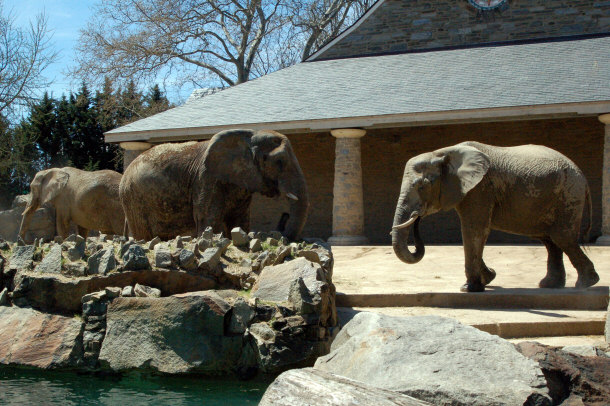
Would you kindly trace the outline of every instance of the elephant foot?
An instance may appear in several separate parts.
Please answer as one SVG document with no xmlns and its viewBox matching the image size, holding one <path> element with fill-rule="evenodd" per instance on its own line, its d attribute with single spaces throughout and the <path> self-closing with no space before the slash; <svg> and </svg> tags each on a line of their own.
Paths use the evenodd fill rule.
<svg viewBox="0 0 610 406">
<path fill-rule="evenodd" d="M 598 273 L 593 270 L 588 272 L 580 274 L 577 279 L 575 286 L 577 288 L 587 288 L 596 284 L 599 280 L 600 279 Z"/>
<path fill-rule="evenodd" d="M 489 268 L 485 268 L 482 273 L 481 276 L 481 282 L 483 285 L 487 285 L 496 278 L 496 273 L 493 269 Z"/>
<path fill-rule="evenodd" d="M 542 279 L 539 283 L 539 287 L 542 288 L 560 289 L 565 287 L 565 277 L 561 278 L 557 278 L 546 276 L 546 277 Z"/>
<path fill-rule="evenodd" d="M 460 289 L 461 292 L 484 292 L 485 290 L 485 285 L 484 285 L 480 283 L 468 283 L 467 281 L 467 283 L 463 285 Z"/>
</svg>

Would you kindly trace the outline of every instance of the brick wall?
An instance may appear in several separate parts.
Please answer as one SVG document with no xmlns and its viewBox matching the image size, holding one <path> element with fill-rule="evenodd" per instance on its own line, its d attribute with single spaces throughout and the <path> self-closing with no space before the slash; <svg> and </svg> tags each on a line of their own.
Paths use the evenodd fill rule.
<svg viewBox="0 0 610 406">
<path fill-rule="evenodd" d="M 604 127 L 596 117 L 572 119 L 562 119 L 475 124 L 433 126 L 370 130 L 361 140 L 365 223 L 365 234 L 373 244 L 390 244 L 389 233 L 400 188 L 405 163 L 410 158 L 421 153 L 469 140 L 504 146 L 532 143 L 546 145 L 563 153 L 573 160 L 584 172 L 591 188 L 594 214 L 592 236 L 600 235 L 601 219 L 601 176 L 602 172 Z M 310 215 L 303 235 L 327 238 L 332 234 L 332 201 L 335 139 L 328 133 L 314 134 L 289 136 L 307 180 L 311 199 Z M 422 235 L 426 243 L 461 242 L 459 220 L 455 211 L 432 215 L 421 222 Z M 273 228 L 279 219 L 279 213 L 289 207 L 285 202 L 257 196 L 252 205 L 252 229 Z M 489 242 L 530 242 L 527 238 L 492 231 Z"/>
<path fill-rule="evenodd" d="M 588 34 L 605 33 L 610 32 L 610 1 L 596 0 L 508 0 L 506 7 L 502 7 L 498 10 L 480 12 L 465 0 L 385 0 L 385 2 L 356 29 L 320 56 L 318 60 L 344 57 L 390 53 L 453 46 Z"/>
</svg>

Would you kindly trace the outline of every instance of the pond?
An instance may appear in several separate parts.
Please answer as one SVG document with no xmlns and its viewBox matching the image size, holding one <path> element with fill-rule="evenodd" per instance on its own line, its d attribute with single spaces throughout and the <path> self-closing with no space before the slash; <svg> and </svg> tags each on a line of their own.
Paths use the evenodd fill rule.
<svg viewBox="0 0 610 406">
<path fill-rule="evenodd" d="M 191 405 L 257 405 L 271 380 L 259 380 L 241 381 L 229 379 L 198 377 L 141 376 L 134 374 L 121 377 L 113 376 L 97 376 L 90 374 L 79 374 L 68 372 L 57 372 L 19 369 L 7 367 L 0 367 L 0 405 L 32 405 L 37 404 L 66 406 L 71 405 L 170 405 L 174 406 Z"/>
</svg>

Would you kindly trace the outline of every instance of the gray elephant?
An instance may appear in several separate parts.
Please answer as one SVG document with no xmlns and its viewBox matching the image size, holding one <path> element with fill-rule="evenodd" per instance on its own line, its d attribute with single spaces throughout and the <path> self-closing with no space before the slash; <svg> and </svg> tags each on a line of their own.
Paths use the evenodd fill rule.
<svg viewBox="0 0 610 406">
<path fill-rule="evenodd" d="M 31 199 L 23 214 L 19 235 L 23 238 L 28 228 L 35 211 L 43 205 L 47 204 L 55 208 L 56 218 L 56 233 L 64 238 L 69 234 L 71 222 L 76 224 L 79 234 L 86 237 L 89 230 L 96 230 L 109 234 L 124 234 L 124 216 L 119 197 L 119 185 L 121 178 L 121 174 L 111 170 L 85 171 L 70 167 L 46 169 L 37 173 L 31 183 Z"/>
<path fill-rule="evenodd" d="M 538 285 L 543 288 L 561 288 L 565 286 L 565 271 L 562 257 L 565 252 L 578 272 L 576 288 L 586 288 L 600 281 L 593 264 L 580 248 L 578 241 L 582 214 L 586 204 L 589 214 L 589 230 L 591 226 L 591 205 L 590 192 L 585 176 L 573 162 L 559 152 L 543 146 L 529 145 L 510 147 L 498 147 L 475 142 L 466 142 L 413 157 L 406 164 L 391 234 L 394 251 L 400 260 L 407 263 L 416 263 L 423 257 L 425 248 L 419 234 L 418 226 L 421 218 L 437 212 L 455 208 L 460 218 L 465 256 L 466 283 L 461 291 L 480 292 L 495 278 L 495 272 L 486 266 L 482 258 L 483 249 L 491 229 L 522 235 L 541 240 L 548 250 L 547 274 Z M 412 227 L 416 252 L 409 251 L 407 240 Z"/>
<path fill-rule="evenodd" d="M 250 230 L 250 204 L 253 193 L 257 192 L 269 197 L 286 197 L 291 200 L 289 217 L 283 232 L 287 238 L 297 239 L 306 221 L 309 203 L 306 183 L 301 169 L 287 137 L 274 131 L 228 130 L 216 134 L 208 141 L 158 145 L 141 154 L 127 167 L 120 185 L 120 195 L 130 231 L 136 239 L 151 239 L 156 236 L 167 239 L 180 235 L 199 236 L 209 225 L 216 232 L 228 233 L 234 227 Z"/>
</svg>

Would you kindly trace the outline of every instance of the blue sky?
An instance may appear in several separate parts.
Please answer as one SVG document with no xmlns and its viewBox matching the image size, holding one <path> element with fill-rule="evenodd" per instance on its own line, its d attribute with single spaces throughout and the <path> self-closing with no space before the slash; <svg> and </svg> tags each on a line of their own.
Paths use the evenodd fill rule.
<svg viewBox="0 0 610 406">
<path fill-rule="evenodd" d="M 27 26 L 28 22 L 34 20 L 36 15 L 44 11 L 48 19 L 48 28 L 53 33 L 52 41 L 58 54 L 57 62 L 49 67 L 45 72 L 45 76 L 54 83 L 47 90 L 57 98 L 61 97 L 62 93 L 67 95 L 71 90 L 76 91 L 79 86 L 79 82 L 74 82 L 63 74 L 68 67 L 74 65 L 74 48 L 79 36 L 79 30 L 84 27 L 91 13 L 90 8 L 95 2 L 86 0 L 4 0 L 4 13 L 12 13 L 18 26 Z"/>
</svg>

